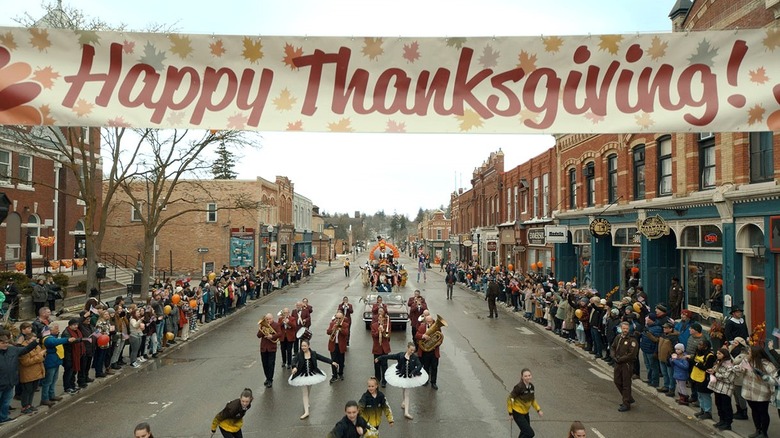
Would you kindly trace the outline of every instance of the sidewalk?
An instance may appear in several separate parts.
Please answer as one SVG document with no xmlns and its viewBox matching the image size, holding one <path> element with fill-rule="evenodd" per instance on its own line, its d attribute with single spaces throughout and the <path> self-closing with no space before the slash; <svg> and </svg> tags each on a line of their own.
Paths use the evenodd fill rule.
<svg viewBox="0 0 780 438">
<path fill-rule="evenodd" d="M 632 390 L 645 396 L 649 401 L 686 421 L 698 422 L 697 426 L 710 433 L 714 436 L 733 438 L 746 437 L 756 431 L 751 420 L 733 420 L 731 431 L 721 431 L 713 426 L 718 420 L 717 411 L 713 401 L 713 420 L 698 420 L 693 415 L 698 412 L 700 408 L 678 405 L 675 398 L 668 397 L 661 393 L 657 392 L 655 388 L 648 385 L 642 380 L 633 380 Z M 525 319 L 522 312 L 514 312 L 510 306 L 497 303 L 498 310 L 516 319 L 520 324 L 533 330 L 538 334 L 543 335 L 580 356 L 583 360 L 588 362 L 588 366 L 597 368 L 609 376 L 613 376 L 613 367 L 601 360 L 596 359 L 587 351 L 568 342 L 563 338 L 546 329 L 541 325 Z M 461 283 L 456 284 L 462 290 L 484 298 L 485 294 L 466 287 Z M 644 379 L 646 375 L 646 368 L 640 359 L 640 376 Z M 615 388 L 615 407 L 619 404 L 620 396 Z M 770 405 L 770 418 L 775 415 Z M 630 411 L 625 418 L 630 422 Z M 429 273 L 434 272 L 432 268 Z M 443 274 L 438 273 L 443 278 Z"/>
<path fill-rule="evenodd" d="M 198 325 L 198 331 L 191 333 L 187 342 L 177 338 L 176 344 L 167 347 L 164 351 L 160 352 L 158 358 L 151 358 L 136 369 L 125 365 L 113 375 L 109 375 L 104 378 L 96 379 L 78 393 L 73 395 L 65 394 L 63 390 L 62 377 L 62 368 L 60 368 L 56 386 L 56 395 L 64 398 L 52 407 L 40 406 L 40 392 L 36 391 L 33 400 L 33 406 L 37 407 L 38 412 L 31 414 L 20 415 L 21 408 L 19 400 L 13 399 L 10 406 L 15 409 L 10 412 L 10 417 L 17 419 L 10 423 L 0 425 L 0 436 L 6 436 L 21 431 L 26 427 L 46 420 L 48 412 L 77 402 L 86 395 L 92 395 L 106 387 L 125 377 L 134 375 L 153 362 L 160 361 L 168 355 L 190 341 L 198 338 L 234 319 L 231 316 L 217 319 L 205 324 Z M 327 266 L 322 269 L 318 266 L 315 273 L 305 277 L 296 283 L 290 284 L 269 294 L 252 301 L 248 301 L 242 309 L 236 309 L 232 315 L 236 315 L 246 311 L 250 311 L 264 303 L 276 294 L 283 293 L 292 288 L 296 288 L 305 283 L 313 276 L 322 271 L 327 270 Z M 58 323 L 61 330 L 66 327 L 69 319 L 78 316 L 76 313 L 64 313 L 51 322 Z M 77 310 L 84 308 L 82 303 Z M 94 372 L 90 372 L 90 376 L 94 376 Z"/>
</svg>

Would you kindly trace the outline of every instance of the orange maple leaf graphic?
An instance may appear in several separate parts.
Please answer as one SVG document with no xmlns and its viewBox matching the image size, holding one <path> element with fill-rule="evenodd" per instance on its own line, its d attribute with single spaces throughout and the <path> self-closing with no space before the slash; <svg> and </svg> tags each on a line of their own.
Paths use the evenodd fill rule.
<svg viewBox="0 0 780 438">
<path fill-rule="evenodd" d="M 757 68 L 759 69 L 749 71 L 750 78 L 751 82 L 758 84 L 763 84 L 767 82 L 770 78 L 766 75 L 766 71 L 764 67 Z"/>
<path fill-rule="evenodd" d="M 7 32 L 7 33 L 0 35 L 0 45 L 4 46 L 10 51 L 14 51 L 17 47 L 17 45 L 11 32 Z"/>
<path fill-rule="evenodd" d="M 384 53 L 384 49 L 382 48 L 383 40 L 382 38 L 376 38 L 368 37 L 364 39 L 364 45 L 362 49 L 363 56 L 368 56 L 370 60 L 376 60 L 376 58 Z"/>
<path fill-rule="evenodd" d="M 751 125 L 762 123 L 764 119 L 764 115 L 766 111 L 761 105 L 757 104 L 748 110 L 748 124 Z"/>
<path fill-rule="evenodd" d="M 228 128 L 232 130 L 243 130 L 246 125 L 247 119 L 249 118 L 240 113 L 237 113 L 232 116 L 228 118 Z"/>
<path fill-rule="evenodd" d="M 93 108 L 94 108 L 94 104 L 92 104 L 83 99 L 79 99 L 76 103 L 72 109 L 77 115 L 78 117 L 82 117 L 87 115 L 91 113 Z"/>
<path fill-rule="evenodd" d="M 193 49 L 191 45 L 191 41 L 189 37 L 184 35 L 173 34 L 169 36 L 172 45 L 170 51 L 173 53 L 178 55 L 181 59 L 185 59 L 192 53 Z"/>
<path fill-rule="evenodd" d="M 392 120 L 388 120 L 387 125 L 385 132 L 392 133 L 401 133 L 406 132 L 405 122 L 399 122 Z"/>
<path fill-rule="evenodd" d="M 115 118 L 108 121 L 108 126 L 111 127 L 118 127 L 129 128 L 130 124 L 123 119 L 124 118 L 120 116 Z"/>
<path fill-rule="evenodd" d="M 277 110 L 281 111 L 290 110 L 296 102 L 297 98 L 293 97 L 289 90 L 286 88 L 282 90 L 277 98 L 273 99 L 273 103 Z"/>
<path fill-rule="evenodd" d="M 561 37 L 555 36 L 549 37 L 543 37 L 542 39 L 545 46 L 545 51 L 553 53 L 558 52 L 562 45 L 563 45 L 564 41 Z"/>
<path fill-rule="evenodd" d="M 597 115 L 592 112 L 593 111 L 588 111 L 584 116 L 585 118 L 589 120 L 595 125 L 605 120 L 604 116 Z"/>
<path fill-rule="evenodd" d="M 407 60 L 408 62 L 413 63 L 420 58 L 419 45 L 420 44 L 416 41 L 410 44 L 405 44 L 403 48 L 403 58 Z"/>
<path fill-rule="evenodd" d="M 474 128 L 483 126 L 483 122 L 481 118 L 477 112 L 467 108 L 462 116 L 455 116 L 459 122 L 459 127 L 461 131 L 468 131 Z"/>
<path fill-rule="evenodd" d="M 123 43 L 123 52 L 126 54 L 130 54 L 134 53 L 135 42 L 126 40 L 124 40 Z"/>
<path fill-rule="evenodd" d="M 290 123 L 287 124 L 287 131 L 303 131 L 303 125 L 301 120 L 297 120 L 297 121 Z"/>
<path fill-rule="evenodd" d="M 668 43 L 661 40 L 661 37 L 655 36 L 651 41 L 651 45 L 646 51 L 654 61 L 665 56 Z"/>
<path fill-rule="evenodd" d="M 618 52 L 620 43 L 623 39 L 623 35 L 601 35 L 600 37 L 599 50 L 606 51 L 613 55 Z"/>
<path fill-rule="evenodd" d="M 262 59 L 264 55 L 262 50 L 263 48 L 261 40 L 254 41 L 248 37 L 243 37 L 243 47 L 242 56 L 253 64 L 257 63 L 258 60 Z"/>
<path fill-rule="evenodd" d="M 519 115 L 519 119 L 521 123 L 526 122 L 524 121 L 528 120 L 536 122 L 540 114 L 527 109 L 524 109 L 520 111 Z"/>
<path fill-rule="evenodd" d="M 60 77 L 59 73 L 54 71 L 51 66 L 44 67 L 46 68 L 36 70 L 33 75 L 32 79 L 40 83 L 43 87 L 47 89 L 51 89 L 54 83 L 54 81 Z"/>
<path fill-rule="evenodd" d="M 330 132 L 352 132 L 354 131 L 351 126 L 351 122 L 349 118 L 341 118 L 338 122 L 332 123 L 328 123 L 328 128 Z"/>
<path fill-rule="evenodd" d="M 216 42 L 209 44 L 210 52 L 213 56 L 217 57 L 221 57 L 226 51 L 222 39 L 218 39 Z"/>
<path fill-rule="evenodd" d="M 652 119 L 650 115 L 651 114 L 645 113 L 644 112 L 640 115 L 635 115 L 635 121 L 637 125 L 641 127 L 642 130 L 647 129 L 651 127 L 655 123 Z"/>
<path fill-rule="evenodd" d="M 535 64 L 537 59 L 537 55 L 531 55 L 523 50 L 518 56 L 519 63 L 517 66 L 522 69 L 527 73 L 533 72 L 536 68 Z"/>
<path fill-rule="evenodd" d="M 771 51 L 774 51 L 775 48 L 780 47 L 780 28 L 774 27 L 766 29 L 766 36 L 763 41 L 764 46 Z"/>
<path fill-rule="evenodd" d="M 290 44 L 285 44 L 284 50 L 285 56 L 283 60 L 284 64 L 290 67 L 291 71 L 292 70 L 298 69 L 294 64 L 293 60 L 298 57 L 302 56 L 303 52 L 302 47 L 297 47 L 297 48 Z"/>
<path fill-rule="evenodd" d="M 48 31 L 46 29 L 32 28 L 29 31 L 31 35 L 30 44 L 37 49 L 42 52 L 51 46 L 49 39 Z"/>
<path fill-rule="evenodd" d="M 49 105 L 43 105 L 38 108 L 43 120 L 42 124 L 45 125 L 54 125 L 56 124 L 56 120 L 51 116 L 51 111 Z"/>
</svg>

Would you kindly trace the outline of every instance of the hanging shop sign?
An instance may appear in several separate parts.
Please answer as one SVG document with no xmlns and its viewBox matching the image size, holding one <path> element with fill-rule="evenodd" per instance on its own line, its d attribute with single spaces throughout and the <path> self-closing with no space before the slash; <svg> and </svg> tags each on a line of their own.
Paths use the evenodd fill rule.
<svg viewBox="0 0 780 438">
<path fill-rule="evenodd" d="M 545 230 L 542 228 L 536 228 L 528 230 L 527 234 L 527 238 L 529 245 L 544 246 L 546 243 L 545 234 Z"/>
<path fill-rule="evenodd" d="M 548 243 L 568 243 L 568 226 L 562 225 L 548 225 L 544 227 L 545 234 L 545 238 Z"/>
<path fill-rule="evenodd" d="M 638 232 L 650 240 L 656 239 L 670 234 L 670 228 L 668 225 L 660 215 L 655 215 L 657 216 L 648 217 L 643 220 L 638 220 L 637 223 Z"/>
<path fill-rule="evenodd" d="M 611 223 L 607 219 L 603 218 L 595 218 L 590 224 L 589 230 L 593 236 L 597 237 L 602 237 L 611 234 Z"/>
<path fill-rule="evenodd" d="M 486 245 L 487 251 L 491 252 L 495 252 L 497 251 L 498 243 L 496 240 L 490 240 L 486 242 Z"/>
</svg>

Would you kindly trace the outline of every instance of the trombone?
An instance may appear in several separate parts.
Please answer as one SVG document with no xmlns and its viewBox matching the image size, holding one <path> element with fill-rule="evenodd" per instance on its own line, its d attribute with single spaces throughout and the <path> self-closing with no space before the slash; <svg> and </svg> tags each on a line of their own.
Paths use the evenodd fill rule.
<svg viewBox="0 0 780 438">
<path fill-rule="evenodd" d="M 343 321 L 344 321 L 344 317 L 338 319 L 338 323 L 337 324 L 334 328 L 330 336 L 329 340 L 334 342 L 336 338 L 342 327 Z"/>
</svg>

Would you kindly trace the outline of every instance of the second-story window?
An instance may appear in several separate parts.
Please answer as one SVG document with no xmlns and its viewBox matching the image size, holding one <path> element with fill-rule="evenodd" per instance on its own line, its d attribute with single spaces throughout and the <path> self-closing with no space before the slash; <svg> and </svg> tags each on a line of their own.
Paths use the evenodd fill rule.
<svg viewBox="0 0 780 438">
<path fill-rule="evenodd" d="M 750 182 L 753 183 L 768 181 L 772 180 L 774 175 L 773 156 L 773 132 L 754 132 L 750 134 Z"/>
<path fill-rule="evenodd" d="M 511 195 L 512 189 L 511 187 L 507 188 L 506 197 L 507 195 L 506 201 L 507 205 L 506 212 L 507 216 L 506 217 L 506 221 L 508 222 L 512 220 L 512 199 Z"/>
<path fill-rule="evenodd" d="M 0 179 L 4 182 L 9 182 L 11 175 L 11 153 L 7 151 L 0 150 Z"/>
<path fill-rule="evenodd" d="M 18 161 L 18 180 L 20 184 L 29 185 L 32 181 L 32 169 L 33 161 L 32 156 L 28 155 L 20 154 Z"/>
<path fill-rule="evenodd" d="M 542 194 L 543 198 L 542 203 L 543 208 L 542 209 L 542 217 L 549 217 L 550 209 L 550 193 L 549 174 L 545 173 L 542 177 Z"/>
<path fill-rule="evenodd" d="M 608 177 L 608 201 L 610 204 L 616 202 L 618 198 L 618 162 L 616 153 L 607 157 Z"/>
<path fill-rule="evenodd" d="M 700 180 L 700 189 L 707 189 L 715 187 L 716 181 L 715 138 L 711 135 L 705 137 L 700 134 L 699 147 L 699 158 Z"/>
<path fill-rule="evenodd" d="M 442 240 L 442 231 L 444 230 L 438 229 L 436 231 L 436 239 L 438 240 Z"/>
<path fill-rule="evenodd" d="M 595 205 L 596 196 L 595 189 L 595 165 L 592 161 L 585 166 L 584 170 L 586 186 L 586 198 L 587 206 L 591 207 Z"/>
<path fill-rule="evenodd" d="M 135 204 L 132 208 L 131 213 L 131 221 L 134 222 L 138 222 L 142 221 L 142 214 L 139 206 Z"/>
<path fill-rule="evenodd" d="M 528 194 L 527 190 L 526 190 L 522 192 L 522 213 L 524 214 L 528 212 Z"/>
<path fill-rule="evenodd" d="M 539 195 L 540 197 L 539 177 L 535 177 L 533 181 L 533 217 L 536 218 L 540 217 L 539 214 L 540 200 Z"/>
<path fill-rule="evenodd" d="M 207 209 L 206 218 L 206 222 L 210 223 L 214 223 L 217 222 L 217 204 L 215 203 L 208 203 L 207 206 L 206 211 Z"/>
<path fill-rule="evenodd" d="M 643 144 L 633 149 L 633 161 L 634 183 L 634 200 L 645 199 L 645 148 Z"/>
<path fill-rule="evenodd" d="M 672 143 L 671 138 L 668 137 L 659 141 L 659 155 L 658 178 L 658 190 L 659 196 L 666 196 L 672 194 Z"/>
<path fill-rule="evenodd" d="M 573 210 L 577 208 L 577 198 L 576 175 L 576 169 L 571 168 L 568 173 L 569 182 L 569 209 Z"/>
</svg>

